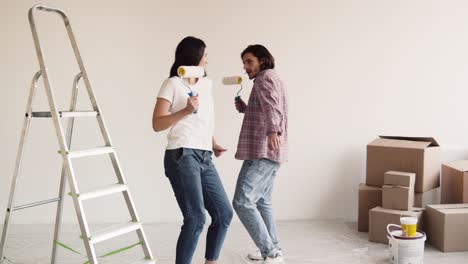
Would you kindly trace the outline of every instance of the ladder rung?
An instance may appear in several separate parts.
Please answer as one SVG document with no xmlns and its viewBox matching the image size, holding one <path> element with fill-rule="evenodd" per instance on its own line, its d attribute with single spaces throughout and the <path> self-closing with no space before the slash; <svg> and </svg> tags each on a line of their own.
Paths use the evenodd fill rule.
<svg viewBox="0 0 468 264">
<path fill-rule="evenodd" d="M 76 111 L 72 112 L 66 111 L 60 112 L 61 116 L 61 117 L 65 118 L 70 117 L 94 117 L 98 115 L 99 114 L 95 111 Z"/>
<path fill-rule="evenodd" d="M 31 203 L 19 206 L 16 206 L 12 208 L 12 211 L 14 211 L 28 208 L 33 207 L 50 203 L 56 202 L 61 200 L 61 198 L 55 198 L 47 200 Z"/>
<path fill-rule="evenodd" d="M 109 195 L 120 192 L 127 191 L 128 189 L 127 185 L 123 184 L 114 184 L 106 188 L 103 188 L 95 190 L 80 194 L 78 194 L 79 199 L 82 200 L 86 200 L 90 199 L 104 196 Z"/>
<path fill-rule="evenodd" d="M 99 147 L 97 148 L 85 150 L 71 151 L 68 152 L 68 156 L 71 158 L 75 158 L 82 157 L 99 155 L 111 153 L 115 152 L 113 147 Z"/>
<path fill-rule="evenodd" d="M 72 111 L 74 112 L 68 111 L 59 111 L 59 117 L 65 118 L 74 117 L 94 117 L 98 115 L 99 114 L 95 111 Z M 51 112 L 32 112 L 32 117 L 39 118 L 51 118 L 52 116 Z"/>
<path fill-rule="evenodd" d="M 124 224 L 109 228 L 109 229 L 97 232 L 89 238 L 90 243 L 95 244 L 115 237 L 129 233 L 136 230 L 141 229 L 142 226 L 140 222 L 130 222 Z"/>
</svg>

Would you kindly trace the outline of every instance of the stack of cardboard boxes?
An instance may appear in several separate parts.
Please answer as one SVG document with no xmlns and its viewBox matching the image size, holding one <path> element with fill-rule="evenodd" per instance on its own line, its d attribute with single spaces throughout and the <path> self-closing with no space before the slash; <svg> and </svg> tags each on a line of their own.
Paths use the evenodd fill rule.
<svg viewBox="0 0 468 264">
<path fill-rule="evenodd" d="M 386 226 L 391 223 L 399 225 L 401 216 L 412 216 L 418 218 L 418 228 L 427 232 L 428 242 L 443 252 L 468 250 L 468 161 L 454 162 L 442 165 L 442 176 L 440 172 L 440 147 L 433 138 L 413 137 L 397 137 L 381 136 L 367 145 L 366 184 L 359 184 L 359 200 L 358 231 L 369 232 L 369 241 L 381 243 L 387 243 Z"/>
<path fill-rule="evenodd" d="M 422 221 L 422 216 L 423 208 L 413 208 L 414 199 L 415 173 L 389 171 L 384 174 L 384 184 L 382 188 L 382 206 L 375 207 L 369 211 L 369 240 L 374 242 L 383 243 L 387 243 L 387 235 L 386 228 L 388 224 L 399 224 L 401 216 L 411 216 L 417 218 L 419 223 Z"/>
<path fill-rule="evenodd" d="M 398 224 L 401 216 L 413 216 L 418 218 L 421 226 L 423 222 L 422 217 L 423 207 L 429 204 L 435 204 L 440 203 L 437 199 L 440 183 L 440 147 L 433 138 L 411 137 L 399 137 L 381 136 L 367 145 L 366 180 L 366 184 L 361 184 L 359 188 L 359 208 L 358 231 L 369 231 L 369 239 L 374 242 L 387 243 L 386 226 L 391 223 Z"/>
<path fill-rule="evenodd" d="M 468 251 L 468 160 L 452 162 L 442 165 L 441 186 L 441 200 L 442 204 L 438 205 L 428 205 L 425 218 L 426 226 L 425 230 L 428 234 L 428 242 L 443 252 L 464 251 Z"/>
</svg>

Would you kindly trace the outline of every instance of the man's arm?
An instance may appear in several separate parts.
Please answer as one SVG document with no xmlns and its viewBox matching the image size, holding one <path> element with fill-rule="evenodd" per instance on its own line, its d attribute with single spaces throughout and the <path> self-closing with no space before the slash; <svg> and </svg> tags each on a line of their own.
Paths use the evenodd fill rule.
<svg viewBox="0 0 468 264">
<path fill-rule="evenodd" d="M 278 134 L 282 134 L 283 130 L 281 126 L 284 118 L 280 104 L 279 98 L 280 96 L 276 87 L 276 85 L 271 78 L 265 78 L 259 85 L 258 93 L 260 100 L 260 107 L 265 117 L 265 122 L 268 134 L 276 132 Z"/>
<path fill-rule="evenodd" d="M 281 142 L 280 135 L 284 132 L 281 125 L 284 119 L 284 115 L 282 111 L 280 105 L 279 96 L 278 90 L 274 81 L 270 78 L 267 77 L 259 83 L 258 92 L 260 100 L 260 107 L 265 118 L 265 122 L 267 131 L 268 141 L 268 145 L 269 149 L 274 150 L 279 149 Z"/>
</svg>

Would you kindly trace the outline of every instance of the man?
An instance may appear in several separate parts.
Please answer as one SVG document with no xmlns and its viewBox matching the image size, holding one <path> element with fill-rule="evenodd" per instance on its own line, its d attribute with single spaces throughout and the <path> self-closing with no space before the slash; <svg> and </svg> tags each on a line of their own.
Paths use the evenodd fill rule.
<svg viewBox="0 0 468 264">
<path fill-rule="evenodd" d="M 249 254 L 248 258 L 253 261 L 263 261 L 263 264 L 274 264 L 283 262 L 283 255 L 278 243 L 276 227 L 273 213 L 272 202 L 273 183 L 280 164 L 287 161 L 288 111 L 287 96 L 284 85 L 274 70 L 274 59 L 270 52 L 262 45 L 250 45 L 242 52 L 241 56 L 245 70 L 250 79 L 254 79 L 254 84 L 247 104 L 241 99 L 236 101 L 235 105 L 237 110 L 245 114 L 239 138 L 238 147 L 235 158 L 244 161 L 238 177 L 233 203 L 234 208 L 238 216 L 258 248 L 260 254 Z"/>
</svg>

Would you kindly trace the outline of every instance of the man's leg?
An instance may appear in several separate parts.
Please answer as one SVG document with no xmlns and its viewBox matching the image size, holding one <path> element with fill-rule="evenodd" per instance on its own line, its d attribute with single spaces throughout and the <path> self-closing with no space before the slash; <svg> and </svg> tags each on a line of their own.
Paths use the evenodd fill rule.
<svg viewBox="0 0 468 264">
<path fill-rule="evenodd" d="M 274 211 L 272 205 L 272 197 L 274 182 L 276 176 L 277 170 L 280 168 L 278 163 L 277 166 L 268 177 L 268 182 L 266 187 L 264 196 L 257 201 L 257 208 L 260 213 L 269 233 L 271 239 L 276 249 L 280 250 L 278 242 L 277 231 L 274 215 Z"/>
<path fill-rule="evenodd" d="M 260 213 L 257 208 L 257 203 L 263 196 L 268 182 L 267 180 L 268 176 L 274 168 L 268 160 L 263 159 L 257 160 L 244 161 L 243 165 L 240 172 L 237 183 L 233 202 L 233 206 L 244 226 L 255 243 L 260 250 L 263 257 L 266 257 L 275 247 L 275 246 L 269 234 L 268 229 Z"/>
</svg>

